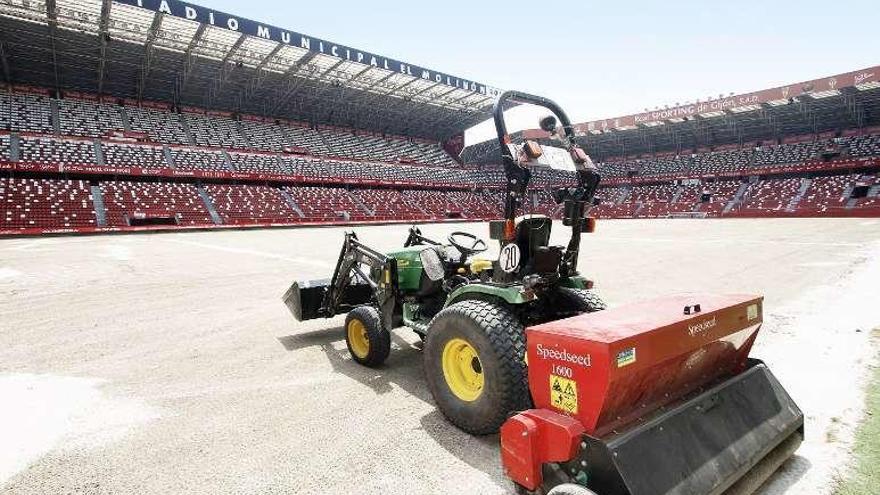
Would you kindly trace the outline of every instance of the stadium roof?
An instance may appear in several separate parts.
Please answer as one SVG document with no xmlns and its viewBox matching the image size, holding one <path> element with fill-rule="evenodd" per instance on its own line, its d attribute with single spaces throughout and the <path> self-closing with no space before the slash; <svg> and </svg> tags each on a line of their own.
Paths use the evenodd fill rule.
<svg viewBox="0 0 880 495">
<path fill-rule="evenodd" d="M 0 64 L 5 82 L 95 93 L 284 118 L 442 140 L 486 119 L 498 90 L 483 84 L 387 58 L 380 55 L 175 0 L 3 0 L 0 4 Z"/>
<path fill-rule="evenodd" d="M 616 118 L 574 124 L 579 143 L 595 158 L 601 160 L 613 156 L 634 156 L 659 152 L 688 152 L 717 145 L 744 144 L 781 138 L 786 136 L 811 134 L 880 125 L 880 66 L 746 94 L 725 96 Z M 498 142 L 493 139 L 466 148 L 462 154 L 463 161 L 470 163 L 490 163 L 499 161 Z M 541 130 L 526 130 L 516 136 L 537 139 L 543 134 Z"/>
</svg>

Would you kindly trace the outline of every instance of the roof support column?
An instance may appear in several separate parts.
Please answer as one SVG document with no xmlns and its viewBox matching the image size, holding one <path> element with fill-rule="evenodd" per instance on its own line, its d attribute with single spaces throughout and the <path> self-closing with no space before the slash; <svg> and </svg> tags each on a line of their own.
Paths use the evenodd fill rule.
<svg viewBox="0 0 880 495">
<path fill-rule="evenodd" d="M 181 96 L 191 76 L 193 67 L 195 63 L 193 52 L 201 40 L 205 32 L 208 25 L 206 24 L 200 24 L 187 47 L 184 54 L 184 68 L 182 78 L 177 80 L 181 82 L 176 89 L 175 99 L 179 102 Z"/>
<path fill-rule="evenodd" d="M 0 66 L 2 69 L 4 80 L 8 83 L 12 82 L 11 77 L 11 73 L 9 65 L 8 58 L 6 51 L 5 43 L 0 40 Z"/>
<path fill-rule="evenodd" d="M 50 49 L 52 54 L 52 60 L 55 88 L 56 90 L 60 89 L 60 79 L 59 75 L 55 42 L 57 31 L 57 8 L 55 0 L 46 0 L 45 5 L 46 7 Z"/>
<path fill-rule="evenodd" d="M 111 7 L 111 0 L 102 0 L 102 4 L 100 16 L 98 36 L 100 47 L 100 58 L 98 72 L 97 89 L 98 95 L 102 94 L 103 90 L 104 74 L 107 60 L 106 55 L 108 42 L 110 38 L 108 32 L 109 18 Z"/>
<path fill-rule="evenodd" d="M 137 97 L 138 101 L 142 100 L 143 94 L 151 67 L 154 54 L 154 44 L 159 32 L 164 16 L 161 12 L 156 12 L 153 18 L 144 47 L 144 61 L 141 69 L 141 73 L 137 85 Z"/>
</svg>

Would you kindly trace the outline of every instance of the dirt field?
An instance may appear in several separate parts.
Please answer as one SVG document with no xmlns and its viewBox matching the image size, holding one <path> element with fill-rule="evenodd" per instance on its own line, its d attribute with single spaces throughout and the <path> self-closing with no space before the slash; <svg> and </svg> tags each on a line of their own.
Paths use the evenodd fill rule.
<svg viewBox="0 0 880 495">
<path fill-rule="evenodd" d="M 343 229 L 328 228 L 0 240 L 0 493 L 446 493 L 497 494 L 511 491 L 500 469 L 497 437 L 473 438 L 456 430 L 435 410 L 423 377 L 416 337 L 403 328 L 396 331 L 392 353 L 384 369 L 369 370 L 350 361 L 338 319 L 297 325 L 279 299 L 292 279 L 327 277 L 337 256 Z M 861 415 L 862 385 L 870 357 L 869 330 L 880 325 L 880 221 L 861 219 L 606 221 L 586 240 L 580 266 L 611 305 L 678 291 L 724 291 L 765 293 L 767 318 L 754 355 L 764 358 L 807 415 L 808 442 L 763 491 L 767 494 L 829 493 L 836 475 L 846 466 L 853 426 Z M 382 250 L 400 245 L 405 237 L 405 226 L 357 228 L 362 240 Z M 457 228 L 488 236 L 485 224 L 424 226 L 425 234 L 440 237 Z M 555 236 L 562 243 L 564 231 L 557 225 Z"/>
</svg>

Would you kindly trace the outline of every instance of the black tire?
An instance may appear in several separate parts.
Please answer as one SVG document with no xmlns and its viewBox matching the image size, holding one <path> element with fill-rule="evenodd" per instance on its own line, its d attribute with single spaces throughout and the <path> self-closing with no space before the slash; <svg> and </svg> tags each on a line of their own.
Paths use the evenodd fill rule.
<svg viewBox="0 0 880 495">
<path fill-rule="evenodd" d="M 480 435 L 495 433 L 512 412 L 517 412 L 531 407 L 525 361 L 526 344 L 523 325 L 506 306 L 479 300 L 470 300 L 456 303 L 444 309 L 436 315 L 429 326 L 423 352 L 426 377 L 429 388 L 439 409 L 454 425 L 471 434 Z M 453 340 L 464 340 L 472 346 L 478 359 L 474 369 L 482 375 L 481 388 L 477 398 L 465 401 L 451 389 L 444 372 L 443 358 L 446 347 L 454 344 Z"/>
<path fill-rule="evenodd" d="M 580 313 L 601 311 L 606 309 L 607 307 L 603 300 L 594 291 L 585 289 L 564 288 L 560 288 L 556 296 L 556 301 L 560 310 L 567 312 L 576 312 Z"/>
<path fill-rule="evenodd" d="M 380 365 L 388 358 L 390 351 L 390 332 L 383 327 L 378 310 L 371 306 L 360 306 L 349 312 L 345 320 L 344 330 L 347 347 L 353 359 L 360 364 L 370 367 L 376 367 Z M 366 351 L 356 343 L 352 343 L 350 329 L 357 321 L 363 326 L 363 336 L 368 343 Z"/>
<path fill-rule="evenodd" d="M 596 493 L 580 485 L 571 483 L 563 483 L 565 484 L 558 485 L 549 491 L 547 495 L 596 495 Z"/>
</svg>

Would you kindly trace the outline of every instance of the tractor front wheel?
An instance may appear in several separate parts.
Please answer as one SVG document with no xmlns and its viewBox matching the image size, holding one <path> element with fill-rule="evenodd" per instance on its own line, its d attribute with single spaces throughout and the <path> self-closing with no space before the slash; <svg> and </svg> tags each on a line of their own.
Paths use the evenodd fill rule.
<svg viewBox="0 0 880 495">
<path fill-rule="evenodd" d="M 427 382 L 440 411 L 454 424 L 468 433 L 479 435 L 496 433 L 510 413 L 530 408 L 530 402 L 525 361 L 525 338 L 523 326 L 509 309 L 501 305 L 479 300 L 470 300 L 454 304 L 437 313 L 429 326 L 423 352 Z"/>
<path fill-rule="evenodd" d="M 380 315 L 377 309 L 371 306 L 360 306 L 349 312 L 345 320 L 345 333 L 347 346 L 353 359 L 360 364 L 370 367 L 380 366 L 387 358 L 390 352 L 390 332 L 383 327 Z"/>
</svg>

